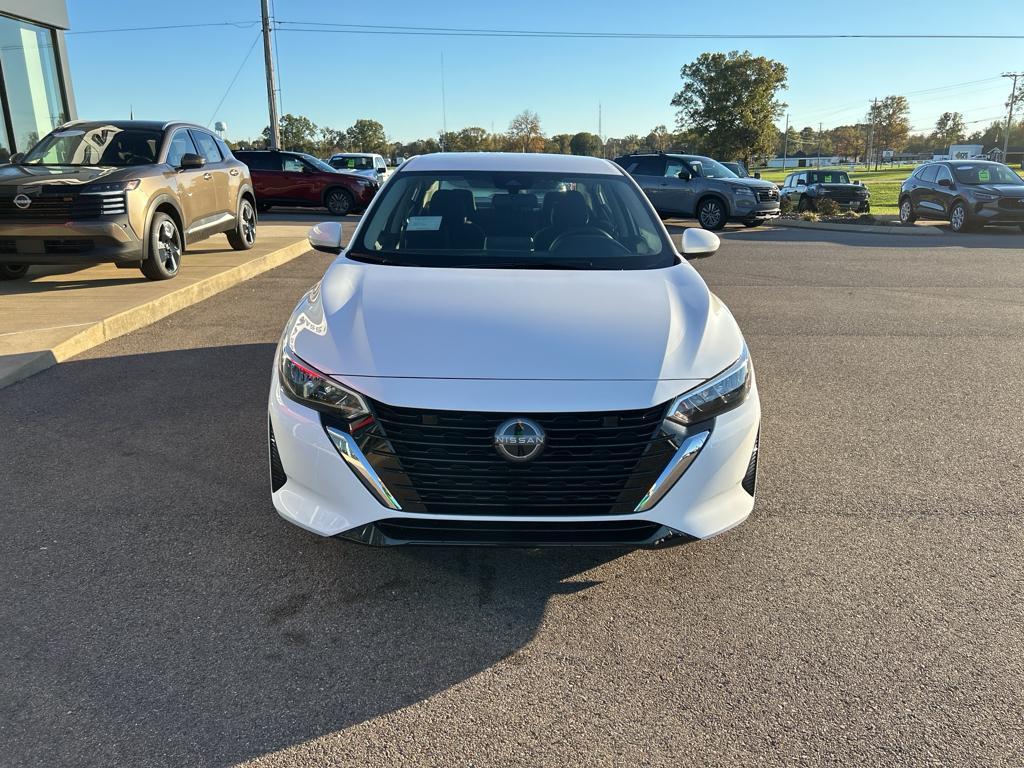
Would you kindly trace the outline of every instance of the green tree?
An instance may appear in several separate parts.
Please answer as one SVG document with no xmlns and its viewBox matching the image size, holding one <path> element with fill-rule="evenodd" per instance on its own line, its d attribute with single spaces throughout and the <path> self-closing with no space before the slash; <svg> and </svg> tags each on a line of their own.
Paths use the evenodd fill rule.
<svg viewBox="0 0 1024 768">
<path fill-rule="evenodd" d="M 755 57 L 747 51 L 727 53 L 704 53 L 693 62 L 682 67 L 680 73 L 685 87 L 674 95 L 671 104 L 678 108 L 677 119 L 679 128 L 692 130 L 704 136 L 705 150 L 719 156 L 749 161 L 751 157 L 770 153 L 776 142 L 775 122 L 785 105 L 777 99 L 778 92 L 787 87 L 787 68 L 781 63 L 765 57 Z"/>
<path fill-rule="evenodd" d="M 592 133 L 586 132 L 580 132 L 572 136 L 570 143 L 570 147 L 572 155 L 601 156 L 602 144 L 600 137 Z"/>
<path fill-rule="evenodd" d="M 351 151 L 377 153 L 382 153 L 387 151 L 388 144 L 384 129 L 381 123 L 370 119 L 359 119 L 346 130 L 346 138 Z"/>
<path fill-rule="evenodd" d="M 874 135 L 873 147 L 878 158 L 883 150 L 903 151 L 910 130 L 909 111 L 909 104 L 905 96 L 890 95 L 872 105 L 868 115 L 869 122 L 873 125 Z"/>
<path fill-rule="evenodd" d="M 317 150 L 317 154 L 322 157 L 328 157 L 333 154 L 346 151 L 348 148 L 348 141 L 345 131 L 337 130 L 327 127 L 321 127 L 318 133 Z"/>
<path fill-rule="evenodd" d="M 935 130 L 933 135 L 935 142 L 942 146 L 947 146 L 962 142 L 966 134 L 966 127 L 963 114 L 959 112 L 944 112 L 936 121 Z"/>
<path fill-rule="evenodd" d="M 830 131 L 831 144 L 834 152 L 842 157 L 856 161 L 862 149 L 864 140 L 864 132 L 858 126 L 847 125 L 836 127 Z"/>
<path fill-rule="evenodd" d="M 279 128 L 281 144 L 281 148 L 286 150 L 313 153 L 317 151 L 318 139 L 318 127 L 309 118 L 299 115 L 293 115 L 289 113 L 281 116 L 279 120 Z M 268 125 L 263 131 L 263 138 L 269 142 L 270 130 Z"/>
<path fill-rule="evenodd" d="M 548 144 L 551 148 L 551 152 L 562 154 L 571 154 L 571 143 L 573 136 L 572 134 L 564 133 L 554 135 L 549 139 Z"/>
<path fill-rule="evenodd" d="M 520 152 L 533 152 L 542 151 L 544 146 L 544 137 L 541 127 L 540 119 L 536 112 L 525 110 L 513 118 L 509 125 L 508 136 L 512 145 Z"/>
</svg>

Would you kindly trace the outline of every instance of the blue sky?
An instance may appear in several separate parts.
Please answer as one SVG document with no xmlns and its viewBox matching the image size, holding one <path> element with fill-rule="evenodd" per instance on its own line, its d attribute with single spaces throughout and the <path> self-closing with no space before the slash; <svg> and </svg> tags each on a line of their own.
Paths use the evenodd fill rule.
<svg viewBox="0 0 1024 768">
<path fill-rule="evenodd" d="M 675 125 L 670 99 L 680 85 L 679 67 L 704 51 L 744 49 L 780 60 L 789 67 L 789 89 L 782 96 L 797 128 L 822 122 L 827 127 L 860 120 L 873 96 L 908 94 L 914 130 L 930 130 L 941 111 L 961 111 L 979 127 L 1004 114 L 1009 81 L 995 78 L 1008 69 L 1024 70 L 1024 41 L 890 40 L 589 40 L 431 37 L 288 32 L 282 27 L 277 36 L 282 108 L 340 130 L 363 116 L 381 121 L 391 139 L 403 141 L 434 135 L 441 129 L 441 56 L 444 60 L 448 129 L 472 125 L 501 131 L 524 107 L 538 112 L 547 135 L 598 129 L 598 102 L 602 102 L 604 135 L 646 134 L 656 124 Z M 70 0 L 69 56 L 79 113 L 82 118 L 126 117 L 131 108 L 137 118 L 227 121 L 230 139 L 256 136 L 267 122 L 262 47 L 258 41 L 221 107 L 215 109 L 259 32 L 259 25 L 109 34 L 80 34 L 95 29 L 223 21 L 258 22 L 259 0 L 179 0 L 167 4 L 126 0 Z M 668 2 L 627 3 L 520 0 L 516 3 L 388 0 L 360 4 L 275 0 L 277 18 L 292 21 L 384 25 L 627 32 L 728 33 L 991 33 L 998 30 L 1024 35 L 1024 3 L 1013 0 L 973 0 L 966 11 L 961 0 L 816 2 L 767 3 L 732 0 L 728 3 Z"/>
</svg>

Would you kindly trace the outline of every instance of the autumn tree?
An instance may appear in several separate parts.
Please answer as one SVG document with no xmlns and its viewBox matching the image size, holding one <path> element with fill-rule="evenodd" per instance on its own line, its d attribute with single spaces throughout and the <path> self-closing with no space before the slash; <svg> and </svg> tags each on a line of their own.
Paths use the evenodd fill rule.
<svg viewBox="0 0 1024 768">
<path fill-rule="evenodd" d="M 516 151 L 527 152 L 533 152 L 542 151 L 544 146 L 544 138 L 541 128 L 540 119 L 536 112 L 525 110 L 513 118 L 509 125 L 508 136 Z"/>
<path fill-rule="evenodd" d="M 886 150 L 900 151 L 904 148 L 910 131 L 909 110 L 908 100 L 904 96 L 890 95 L 872 105 L 868 115 L 868 120 L 872 124 L 874 133 L 874 149 L 876 153 Z"/>
<path fill-rule="evenodd" d="M 765 57 L 754 57 L 749 51 L 727 53 L 704 53 L 693 62 L 682 67 L 680 73 L 684 86 L 672 99 L 671 104 L 678 108 L 677 121 L 680 129 L 691 129 L 704 136 L 705 151 L 726 158 L 740 158 L 748 162 L 751 157 L 769 154 L 774 148 L 776 140 L 775 120 L 780 116 L 785 105 L 777 97 L 779 91 L 787 87 L 787 68 L 781 63 Z"/>
<path fill-rule="evenodd" d="M 945 112 L 937 119 L 933 135 L 935 142 L 943 147 L 962 142 L 966 134 L 966 127 L 963 114 L 959 112 Z"/>
</svg>

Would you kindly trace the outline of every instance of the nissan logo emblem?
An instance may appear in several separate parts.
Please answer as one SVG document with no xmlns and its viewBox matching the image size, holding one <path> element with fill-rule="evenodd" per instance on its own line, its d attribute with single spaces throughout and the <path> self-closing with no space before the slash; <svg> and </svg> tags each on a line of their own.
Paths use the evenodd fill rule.
<svg viewBox="0 0 1024 768">
<path fill-rule="evenodd" d="M 13 201 L 15 205 L 20 209 L 26 209 L 30 206 L 32 201 L 27 195 L 23 194 L 19 194 L 14 197 Z"/>
<path fill-rule="evenodd" d="M 517 463 L 530 461 L 538 457 L 544 449 L 546 438 L 543 428 L 535 422 L 526 418 L 517 417 L 505 421 L 497 428 L 494 438 L 494 444 L 498 453 L 508 461 Z"/>
</svg>

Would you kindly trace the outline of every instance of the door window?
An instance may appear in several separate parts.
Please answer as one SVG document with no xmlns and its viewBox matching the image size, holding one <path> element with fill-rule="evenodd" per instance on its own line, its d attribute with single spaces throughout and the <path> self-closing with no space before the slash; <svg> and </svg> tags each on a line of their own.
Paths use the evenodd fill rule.
<svg viewBox="0 0 1024 768">
<path fill-rule="evenodd" d="M 295 156 L 285 155 L 282 158 L 282 170 L 288 172 L 292 172 L 303 173 L 305 166 L 301 159 Z"/>
<path fill-rule="evenodd" d="M 664 176 L 667 177 L 677 178 L 679 174 L 686 167 L 682 161 L 672 158 L 668 158 L 665 165 Z"/>
<path fill-rule="evenodd" d="M 219 163 L 222 159 L 220 151 L 213 136 L 204 132 L 192 130 L 191 134 L 200 153 L 206 160 L 207 164 Z"/>
<path fill-rule="evenodd" d="M 664 159 L 656 156 L 648 156 L 634 159 L 627 169 L 628 172 L 634 175 L 663 176 Z"/>
<path fill-rule="evenodd" d="M 945 179 L 949 180 L 952 184 L 952 176 L 947 166 L 939 166 L 937 170 L 936 183 L 938 183 Z"/>
<path fill-rule="evenodd" d="M 935 183 L 938 167 L 933 165 L 931 166 L 926 166 L 920 173 L 920 180 L 927 183 Z"/>
<path fill-rule="evenodd" d="M 196 147 L 189 133 L 186 129 L 179 129 L 173 135 L 170 142 L 167 154 L 166 162 L 173 167 L 180 167 L 182 158 L 186 154 L 198 154 Z"/>
</svg>

